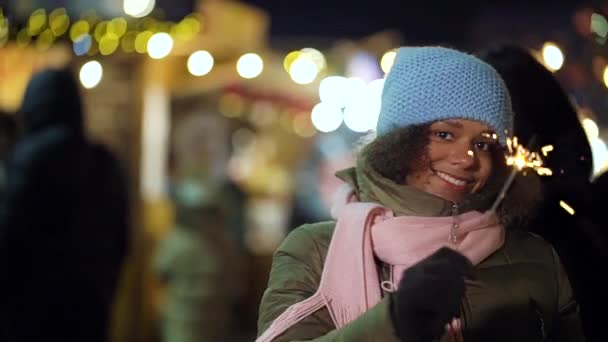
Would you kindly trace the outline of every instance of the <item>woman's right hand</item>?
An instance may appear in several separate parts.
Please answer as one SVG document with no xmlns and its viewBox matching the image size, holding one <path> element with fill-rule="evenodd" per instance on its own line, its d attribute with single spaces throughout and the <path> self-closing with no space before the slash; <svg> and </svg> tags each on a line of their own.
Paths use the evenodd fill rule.
<svg viewBox="0 0 608 342">
<path fill-rule="evenodd" d="M 461 302 L 465 292 L 465 278 L 473 278 L 473 265 L 465 256 L 447 247 L 443 247 L 404 271 L 401 281 L 397 290 L 393 295 L 391 312 L 397 336 L 404 342 L 428 342 L 439 340 L 445 332 L 445 327 L 453 318 L 458 316 Z"/>
</svg>

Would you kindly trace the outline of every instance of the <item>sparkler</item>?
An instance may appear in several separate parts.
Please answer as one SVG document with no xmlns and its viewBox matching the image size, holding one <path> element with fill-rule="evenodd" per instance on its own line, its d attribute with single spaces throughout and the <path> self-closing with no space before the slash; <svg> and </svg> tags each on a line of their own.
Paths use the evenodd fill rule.
<svg viewBox="0 0 608 342">
<path fill-rule="evenodd" d="M 491 212 L 495 212 L 498 207 L 505 196 L 509 188 L 514 180 L 517 173 L 525 169 L 530 169 L 535 171 L 539 176 L 548 176 L 552 175 L 552 170 L 543 166 L 543 162 L 539 154 L 535 152 L 531 152 L 519 144 L 517 137 L 513 137 L 513 139 L 507 137 L 508 154 L 505 156 L 506 160 L 506 164 L 512 167 L 512 170 L 497 197 L 490 210 Z M 553 146 L 548 145 L 541 148 L 542 153 L 546 156 L 548 152 L 553 151 Z"/>
</svg>

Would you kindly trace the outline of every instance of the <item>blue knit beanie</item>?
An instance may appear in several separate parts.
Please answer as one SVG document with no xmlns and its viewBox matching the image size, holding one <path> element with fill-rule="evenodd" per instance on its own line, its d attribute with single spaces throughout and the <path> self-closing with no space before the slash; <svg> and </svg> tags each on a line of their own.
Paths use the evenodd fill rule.
<svg viewBox="0 0 608 342">
<path fill-rule="evenodd" d="M 378 136 L 385 134 L 395 128 L 428 123 L 440 120 L 453 119 L 468 119 L 482 122 L 488 125 L 498 134 L 500 143 L 504 145 L 507 136 L 512 133 L 513 115 L 509 93 L 504 82 L 495 69 L 488 64 L 469 54 L 442 47 L 402 47 L 398 51 L 393 65 L 385 80 L 382 96 L 382 102 L 376 130 Z"/>
</svg>

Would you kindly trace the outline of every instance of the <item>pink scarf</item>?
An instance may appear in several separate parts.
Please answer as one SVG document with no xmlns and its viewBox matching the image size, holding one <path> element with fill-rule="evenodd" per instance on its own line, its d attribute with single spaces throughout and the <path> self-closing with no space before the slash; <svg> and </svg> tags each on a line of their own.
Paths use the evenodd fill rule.
<svg viewBox="0 0 608 342">
<path fill-rule="evenodd" d="M 391 279 L 389 283 L 383 282 L 382 287 L 390 291 L 396 288 L 404 270 L 444 246 L 452 248 L 460 252 L 476 265 L 502 246 L 504 239 L 504 230 L 493 214 L 473 211 L 456 216 L 438 217 L 394 216 L 391 211 L 375 203 L 353 203 L 354 197 L 352 192 L 341 190 L 341 198 L 332 210 L 332 215 L 337 216 L 337 222 L 328 251 L 317 292 L 307 299 L 293 305 L 283 312 L 255 342 L 270 342 L 290 327 L 325 306 L 328 310 L 335 326 L 339 329 L 355 319 L 381 301 L 382 294 L 378 272 L 374 256 L 391 266 Z M 448 240 L 454 220 L 459 224 L 456 244 Z"/>
</svg>

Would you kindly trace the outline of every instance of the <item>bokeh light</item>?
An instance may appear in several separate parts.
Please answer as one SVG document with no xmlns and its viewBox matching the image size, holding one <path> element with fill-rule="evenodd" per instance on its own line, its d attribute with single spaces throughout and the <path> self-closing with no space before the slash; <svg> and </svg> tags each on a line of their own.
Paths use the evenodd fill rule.
<svg viewBox="0 0 608 342">
<path fill-rule="evenodd" d="M 44 51 L 50 48 L 54 42 L 55 40 L 55 36 L 49 27 L 43 31 L 39 35 L 36 40 L 36 49 L 39 51 Z"/>
<path fill-rule="evenodd" d="M 380 65 L 382 70 L 385 74 L 389 72 L 392 67 L 393 66 L 396 55 L 396 50 L 395 49 L 385 52 L 381 58 Z"/>
<path fill-rule="evenodd" d="M 289 73 L 292 63 L 300 56 L 301 52 L 299 51 L 292 51 L 286 55 L 283 61 L 283 66 L 285 70 L 285 71 Z"/>
<path fill-rule="evenodd" d="M 78 39 L 74 41 L 73 46 L 73 50 L 76 56 L 81 56 L 86 54 L 90 49 L 92 45 L 93 40 L 92 37 L 88 34 L 82 34 Z"/>
<path fill-rule="evenodd" d="M 585 118 L 583 119 L 582 119 L 581 123 L 586 134 L 589 140 L 591 141 L 599 137 L 599 130 L 598 126 L 595 121 L 589 118 Z"/>
<path fill-rule="evenodd" d="M 543 45 L 542 52 L 542 56 L 544 63 L 551 71 L 555 71 L 559 70 L 563 66 L 565 58 L 562 51 L 556 44 L 551 42 L 548 42 Z"/>
<path fill-rule="evenodd" d="M 345 77 L 339 76 L 330 76 L 321 80 L 319 88 L 319 95 L 321 102 L 331 104 L 340 108 L 346 107 L 345 106 L 349 96 L 348 91 L 348 81 Z"/>
<path fill-rule="evenodd" d="M 334 131 L 339 128 L 342 123 L 343 119 L 343 114 L 341 108 L 331 104 L 321 102 L 315 106 L 312 110 L 311 116 L 311 120 L 316 129 L 322 132 L 330 132 Z"/>
<path fill-rule="evenodd" d="M 111 33 L 108 32 L 107 34 L 103 36 L 99 43 L 99 52 L 103 55 L 109 55 L 115 52 L 118 47 L 120 43 L 119 37 L 115 34 Z"/>
<path fill-rule="evenodd" d="M 350 129 L 355 132 L 364 132 L 375 129 L 381 105 L 381 94 L 384 82 L 384 79 L 378 79 L 371 82 L 367 85 L 365 94 L 354 99 L 344 110 L 344 124 Z"/>
<path fill-rule="evenodd" d="M 258 55 L 254 53 L 247 53 L 239 58 L 237 62 L 237 71 L 241 77 L 248 79 L 254 78 L 260 75 L 263 70 L 263 62 L 262 58 Z"/>
<path fill-rule="evenodd" d="M 309 58 L 304 55 L 302 55 L 294 61 L 290 66 L 289 73 L 293 81 L 299 84 L 308 84 L 314 81 L 318 75 L 319 71 L 318 67 L 313 60 Z"/>
<path fill-rule="evenodd" d="M 70 24 L 70 19 L 65 8 L 58 8 L 51 12 L 49 16 L 49 25 L 52 32 L 57 38 L 67 32 Z"/>
<path fill-rule="evenodd" d="M 594 175 L 598 175 L 605 171 L 607 166 L 608 158 L 608 149 L 605 142 L 600 138 L 596 138 L 590 141 L 592 153 L 593 161 L 593 167 Z"/>
<path fill-rule="evenodd" d="M 605 39 L 608 34 L 608 22 L 604 16 L 598 13 L 594 13 L 591 15 L 590 26 L 590 30 L 599 36 Z"/>
<path fill-rule="evenodd" d="M 81 36 L 86 35 L 84 34 L 89 34 L 90 29 L 90 25 L 87 21 L 83 20 L 79 20 L 72 25 L 70 29 L 69 36 L 70 34 L 70 39 L 74 42 L 81 38 Z"/>
<path fill-rule="evenodd" d="M 148 43 L 150 39 L 153 35 L 153 32 L 149 31 L 145 31 L 138 33 L 135 39 L 135 51 L 139 53 L 146 53 L 148 47 Z"/>
<path fill-rule="evenodd" d="M 161 59 L 169 55 L 173 47 L 173 40 L 169 34 L 162 32 L 153 35 L 149 40 L 147 46 L 149 56 L 154 59 Z"/>
<path fill-rule="evenodd" d="M 143 17 L 151 13 L 154 8 L 155 4 L 155 0 L 123 0 L 123 9 L 126 14 L 130 16 L 138 18 Z"/>
<path fill-rule="evenodd" d="M 214 63 L 214 59 L 212 55 L 208 51 L 200 50 L 192 53 L 188 59 L 187 66 L 190 73 L 195 76 L 201 76 L 205 75 L 210 72 L 213 67 Z"/>
<path fill-rule="evenodd" d="M 96 87 L 100 82 L 102 78 L 103 74 L 103 69 L 100 63 L 96 61 L 89 61 L 82 66 L 79 74 L 80 80 L 84 88 L 89 89 Z"/>
<path fill-rule="evenodd" d="M 42 32 L 46 26 L 47 20 L 47 15 L 45 9 L 37 9 L 31 14 L 28 20 L 27 27 L 27 33 L 31 36 L 35 36 Z"/>
<path fill-rule="evenodd" d="M 107 34 L 112 34 L 119 38 L 123 36 L 126 33 L 128 25 L 126 19 L 122 18 L 113 18 L 107 25 L 107 29 L 106 27 Z"/>
</svg>

